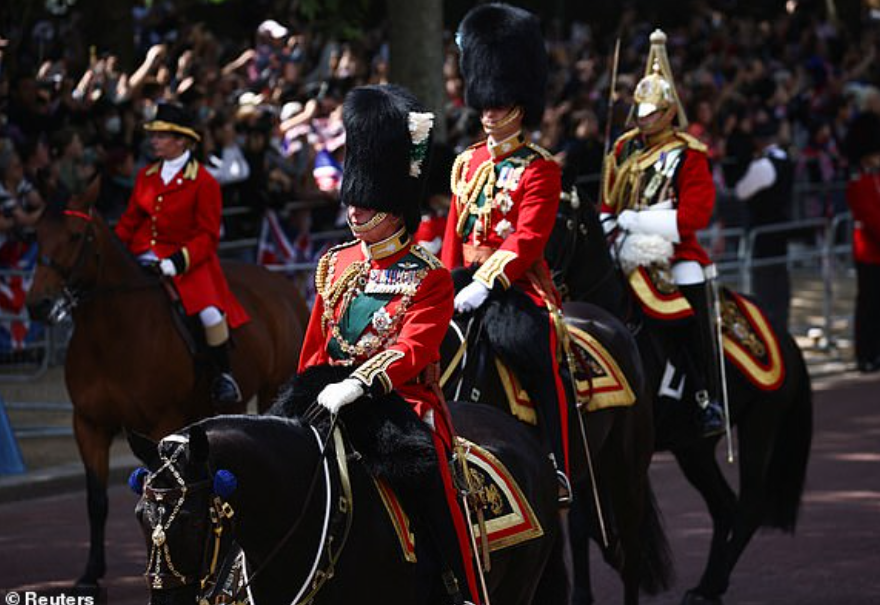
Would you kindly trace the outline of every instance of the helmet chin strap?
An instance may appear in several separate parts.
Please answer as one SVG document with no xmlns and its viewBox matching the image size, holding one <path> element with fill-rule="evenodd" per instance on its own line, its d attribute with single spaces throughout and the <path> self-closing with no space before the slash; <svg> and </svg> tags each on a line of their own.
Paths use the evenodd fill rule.
<svg viewBox="0 0 880 605">
<path fill-rule="evenodd" d="M 515 106 L 500 120 L 490 126 L 483 125 L 484 132 L 493 137 L 498 131 L 503 131 L 514 121 L 523 117 L 524 113 L 522 107 L 518 106 Z"/>
<path fill-rule="evenodd" d="M 351 221 L 350 217 L 346 217 L 347 222 L 353 234 L 358 235 L 362 235 L 367 233 L 376 227 L 386 219 L 389 213 L 384 212 L 377 212 L 370 220 L 362 224 L 356 224 Z"/>
<path fill-rule="evenodd" d="M 672 130 L 672 125 L 676 115 L 676 108 L 674 104 L 664 109 L 661 109 L 662 114 L 656 120 L 646 127 L 642 127 L 637 120 L 637 125 L 641 133 L 646 137 L 650 139 L 656 137 Z"/>
</svg>

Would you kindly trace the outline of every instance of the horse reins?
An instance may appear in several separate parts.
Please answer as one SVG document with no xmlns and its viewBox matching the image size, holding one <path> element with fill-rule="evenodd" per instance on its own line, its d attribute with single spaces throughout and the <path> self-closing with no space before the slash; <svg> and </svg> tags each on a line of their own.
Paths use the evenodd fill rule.
<svg viewBox="0 0 880 605">
<path fill-rule="evenodd" d="M 326 502 L 320 542 L 312 568 L 290 605 L 300 605 L 310 602 L 327 581 L 333 577 L 336 563 L 346 543 L 353 520 L 353 502 L 351 486 L 343 440 L 337 426 L 337 414 L 331 414 L 331 421 L 326 438 L 322 441 L 317 429 L 310 425 L 317 441 L 320 453 L 318 463 L 310 481 L 304 504 L 297 518 L 282 538 L 273 548 L 252 574 L 247 573 L 246 561 L 242 566 L 245 582 L 233 595 L 233 602 L 237 602 L 242 592 L 246 590 L 250 604 L 254 604 L 255 600 L 251 591 L 251 586 L 255 580 L 268 566 L 299 528 L 304 519 L 316 490 L 318 478 L 323 468 L 326 488 Z M 345 515 L 345 526 L 336 552 L 330 552 L 332 537 L 328 531 L 333 511 L 331 510 L 332 484 L 327 456 L 331 437 L 333 437 L 341 487 L 337 508 L 338 512 Z M 325 551 L 328 551 L 326 569 L 318 569 Z M 305 416 L 317 416 L 307 410 Z M 304 595 L 311 584 L 311 590 Z"/>
</svg>

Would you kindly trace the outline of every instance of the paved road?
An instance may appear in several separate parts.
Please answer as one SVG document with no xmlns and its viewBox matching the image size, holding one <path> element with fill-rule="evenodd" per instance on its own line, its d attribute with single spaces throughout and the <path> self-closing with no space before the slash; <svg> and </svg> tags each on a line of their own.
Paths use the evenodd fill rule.
<svg viewBox="0 0 880 605">
<path fill-rule="evenodd" d="M 726 599 L 727 604 L 874 605 L 880 602 L 880 397 L 880 377 L 848 377 L 817 383 L 814 447 L 800 527 L 795 537 L 779 534 L 759 534 L 745 553 Z M 82 491 L 0 505 L 0 591 L 25 587 L 67 587 L 82 569 L 87 545 L 86 514 Z M 653 479 L 676 561 L 678 580 L 671 592 L 643 601 L 651 605 L 678 604 L 682 592 L 698 579 L 709 538 L 709 519 L 695 493 L 687 486 L 670 457 L 660 454 L 653 469 Z M 146 601 L 147 592 L 141 575 L 146 552 L 132 513 L 136 497 L 119 484 L 111 490 L 111 512 L 108 531 L 108 602 L 114 605 L 140 605 Z M 623 597 L 616 578 L 604 567 L 595 573 L 597 603 L 620 603 Z"/>
</svg>

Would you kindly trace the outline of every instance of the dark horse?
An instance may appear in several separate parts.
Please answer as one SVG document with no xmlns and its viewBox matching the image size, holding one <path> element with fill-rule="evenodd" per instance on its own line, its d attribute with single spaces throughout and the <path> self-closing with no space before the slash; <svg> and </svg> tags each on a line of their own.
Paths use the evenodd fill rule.
<svg viewBox="0 0 880 605">
<path fill-rule="evenodd" d="M 115 435 L 124 427 L 158 438 L 212 413 L 208 371 L 199 355 L 194 357 L 175 320 L 170 298 L 159 278 L 142 268 L 93 208 L 98 185 L 93 185 L 82 197 L 71 200 L 63 211 L 48 209 L 37 224 L 39 262 L 28 298 L 29 313 L 36 319 L 46 319 L 66 307 L 72 307 L 74 327 L 65 362 L 65 381 L 74 408 L 73 421 L 75 436 L 86 473 L 91 544 L 86 569 L 79 583 L 93 586 L 105 574 L 104 531 L 108 508 L 107 493 L 109 447 Z M 256 394 L 259 408 L 266 409 L 279 388 L 296 369 L 308 311 L 291 282 L 260 267 L 241 264 L 223 265 L 232 289 L 251 317 L 250 322 L 233 331 L 232 365 L 246 402 Z"/>
<path fill-rule="evenodd" d="M 131 448 L 150 468 L 136 512 L 150 553 L 147 572 L 153 605 L 196 603 L 203 581 L 213 582 L 211 563 L 237 554 L 226 541 L 214 538 L 217 527 L 242 548 L 245 572 L 229 593 L 239 602 L 248 595 L 252 605 L 291 603 L 384 603 L 446 605 L 438 588 L 425 595 L 426 579 L 438 577 L 422 565 L 430 557 L 424 534 L 415 532 L 416 564 L 405 561 L 400 540 L 372 478 L 377 475 L 394 485 L 394 477 L 410 476 L 416 490 L 427 469 L 419 469 L 415 451 L 433 447 L 427 427 L 396 394 L 380 398 L 363 398 L 344 408 L 338 417 L 339 437 L 333 436 L 326 415 L 314 427 L 297 416 L 226 416 L 201 420 L 158 444 L 130 433 Z M 510 605 L 563 602 L 543 594 L 535 596 L 544 575 L 558 569 L 558 542 L 554 479 L 536 438 L 514 420 L 486 406 L 451 406 L 458 433 L 490 450 L 515 477 L 544 531 L 542 536 L 493 553 L 492 568 L 487 580 L 492 602 Z M 352 433 L 380 435 L 381 445 L 358 445 Z M 325 367 L 305 374 L 312 386 L 327 383 Z M 288 407 L 289 398 L 283 397 L 269 414 L 303 408 L 301 403 Z M 134 475 L 135 490 L 143 478 Z"/>
<path fill-rule="evenodd" d="M 648 470 L 653 451 L 653 429 L 650 399 L 645 393 L 642 364 L 634 338 L 620 321 L 602 309 L 586 303 L 571 303 L 564 306 L 565 323 L 589 334 L 603 345 L 618 363 L 635 396 L 635 402 L 630 406 L 608 407 L 570 417 L 569 438 L 575 499 L 590 510 L 588 523 L 571 526 L 571 539 L 577 546 L 573 553 L 578 558 L 588 543 L 589 534 L 601 537 L 603 530 L 609 541 L 602 555 L 620 574 L 624 588 L 624 601 L 629 605 L 638 603 L 640 588 L 651 595 L 668 588 L 672 572 L 667 543 L 648 477 Z M 518 356 L 519 380 L 529 380 L 528 368 L 535 363 L 522 343 L 502 343 L 508 336 L 527 331 L 517 323 L 526 311 L 525 306 L 514 302 L 499 306 L 491 296 L 469 328 L 466 318 L 457 318 L 444 343 L 442 354 L 448 375 L 444 384 L 447 397 L 485 403 L 509 411 L 508 398 L 493 360 L 497 350 L 522 350 L 519 356 L 513 351 L 507 358 Z M 577 378 L 589 381 L 588 369 L 580 367 Z M 591 459 L 595 480 L 591 475 L 587 456 Z M 492 331 L 492 338 L 483 338 L 485 331 Z"/>
<path fill-rule="evenodd" d="M 735 565 L 757 529 L 762 526 L 794 532 L 803 491 L 812 435 L 812 390 L 804 359 L 793 339 L 785 330 L 776 327 L 786 378 L 773 390 L 762 390 L 752 385 L 742 371 L 727 358 L 725 365 L 732 425 L 736 426 L 739 461 L 739 493 L 735 493 L 726 480 L 716 460 L 715 451 L 720 437 L 700 438 L 693 429 L 692 420 L 687 414 L 694 408 L 693 397 L 687 388 L 679 401 L 659 394 L 666 364 L 665 339 L 639 316 L 633 299 L 610 255 L 596 211 L 592 204 L 586 203 L 575 209 L 568 208 L 569 227 L 562 270 L 568 292 L 573 299 L 593 302 L 620 316 L 636 333 L 648 378 L 649 390 L 655 401 L 655 423 L 658 447 L 671 451 L 688 480 L 702 496 L 712 517 L 713 531 L 708 561 L 698 585 L 686 592 L 682 603 L 721 603 Z M 591 602 L 588 568 L 577 569 L 583 602 Z"/>
</svg>

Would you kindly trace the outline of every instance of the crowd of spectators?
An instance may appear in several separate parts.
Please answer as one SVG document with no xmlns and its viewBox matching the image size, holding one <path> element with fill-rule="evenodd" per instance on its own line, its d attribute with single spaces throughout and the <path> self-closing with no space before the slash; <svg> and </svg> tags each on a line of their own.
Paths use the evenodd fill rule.
<svg viewBox="0 0 880 605">
<path fill-rule="evenodd" d="M 115 56 L 90 47 L 76 27 L 75 7 L 66 17 L 39 19 L 29 31 L 0 32 L 0 198 L 4 199 L 0 230 L 0 245 L 16 227 L 24 230 L 43 204 L 60 203 L 81 191 L 96 173 L 104 177 L 99 209 L 112 219 L 124 209 L 137 170 L 151 160 L 142 127 L 162 99 L 178 100 L 194 113 L 203 139 L 197 154 L 222 185 L 225 205 L 247 208 L 225 222 L 226 238 L 257 237 L 265 208 L 280 208 L 292 201 L 311 201 L 284 219 L 295 236 L 334 228 L 339 219 L 336 197 L 345 139 L 340 116 L 342 98 L 352 86 L 388 81 L 387 31 L 365 31 L 357 40 L 337 40 L 281 17 L 266 19 L 244 39 L 221 35 L 175 11 L 173 2 L 139 4 L 134 16 L 140 64 L 128 74 Z M 820 184 L 844 180 L 849 166 L 845 146 L 849 123 L 861 112 L 880 112 L 880 64 L 877 60 L 880 31 L 867 8 L 859 31 L 849 30 L 819 9 L 793 10 L 766 21 L 720 12 L 698 3 L 684 24 L 666 28 L 673 73 L 690 121 L 689 132 L 707 144 L 720 189 L 732 189 L 758 148 L 752 135 L 757 119 L 776 124 L 778 143 L 789 151 L 797 180 Z M 653 25 L 632 9 L 623 7 L 616 31 L 602 31 L 588 23 L 544 23 L 552 62 L 544 126 L 534 137 L 559 160 L 567 183 L 599 174 L 606 141 L 626 130 L 633 87 L 641 76 Z M 445 108 L 449 147 L 457 152 L 480 135 L 477 117 L 465 107 L 453 34 L 445 36 Z M 842 198 L 816 196 L 802 215 L 819 216 L 842 210 Z M 614 102 L 609 104 L 612 53 L 617 37 L 621 44 Z"/>
<path fill-rule="evenodd" d="M 197 115 L 204 142 L 198 152 L 228 193 L 227 203 L 263 207 L 280 205 L 291 200 L 333 196 L 332 183 L 319 183 L 312 174 L 317 154 L 326 150 L 338 164 L 345 144 L 339 115 L 341 98 L 354 85 L 387 81 L 389 51 L 382 30 L 366 32 L 358 41 L 338 41 L 309 31 L 306 26 L 265 19 L 247 41 L 220 36 L 174 12 L 166 2 L 136 10 L 136 38 L 141 45 L 142 63 L 130 73 L 121 71 L 117 57 L 92 50 L 83 73 L 70 69 L 83 59 L 69 54 L 88 46 L 56 20 L 39 20 L 30 32 L 18 32 L 17 57 L 3 57 L 0 98 L 4 104 L 0 135 L 4 154 L 19 154 L 27 177 L 48 200 L 76 194 L 96 171 L 108 175 L 122 190 L 136 169 L 150 160 L 141 127 L 162 99 L 178 99 Z M 691 121 L 689 131 L 707 144 L 721 184 L 734 178 L 753 154 L 749 139 L 757 113 L 765 113 L 779 123 L 781 144 L 791 150 L 799 178 L 819 183 L 843 178 L 848 163 L 842 147 L 850 120 L 861 111 L 880 111 L 880 68 L 877 61 L 878 28 L 870 23 L 855 33 L 813 11 L 783 14 L 768 22 L 703 9 L 695 11 L 687 23 L 669 29 L 669 51 L 679 90 Z M 598 32 L 583 22 L 564 28 L 547 23 L 552 65 L 548 109 L 539 142 L 558 156 L 568 179 L 599 173 L 608 119 L 612 138 L 625 128 L 632 88 L 642 73 L 651 25 L 630 8 L 620 14 L 621 49 L 615 103 L 609 112 L 610 54 L 616 33 Z M 453 36 L 447 36 L 445 67 L 449 144 L 458 149 L 470 143 L 477 134 L 474 117 L 464 106 Z M 106 213 L 117 213 L 125 191 L 104 199 Z"/>
</svg>

